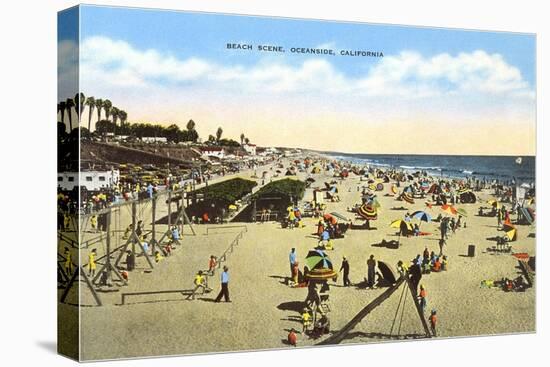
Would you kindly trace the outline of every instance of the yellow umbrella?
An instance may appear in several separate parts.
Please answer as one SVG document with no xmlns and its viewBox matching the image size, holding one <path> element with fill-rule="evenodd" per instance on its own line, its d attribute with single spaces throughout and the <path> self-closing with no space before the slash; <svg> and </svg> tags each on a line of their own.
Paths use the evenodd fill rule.
<svg viewBox="0 0 550 367">
<path fill-rule="evenodd" d="M 517 238 L 517 229 L 514 228 L 506 232 L 506 237 L 507 237 L 509 241 L 515 241 Z"/>
<path fill-rule="evenodd" d="M 398 219 L 391 222 L 390 225 L 391 228 L 401 228 L 402 226 L 406 226 L 407 228 L 408 229 L 412 231 L 414 228 L 411 222 L 408 222 L 402 219 Z"/>
<path fill-rule="evenodd" d="M 237 206 L 233 204 L 232 204 L 228 206 L 228 209 L 231 210 L 237 210 Z"/>
<path fill-rule="evenodd" d="M 501 204 L 498 200 L 494 199 L 491 199 L 486 202 L 491 205 L 497 209 L 500 209 L 501 208 Z"/>
</svg>

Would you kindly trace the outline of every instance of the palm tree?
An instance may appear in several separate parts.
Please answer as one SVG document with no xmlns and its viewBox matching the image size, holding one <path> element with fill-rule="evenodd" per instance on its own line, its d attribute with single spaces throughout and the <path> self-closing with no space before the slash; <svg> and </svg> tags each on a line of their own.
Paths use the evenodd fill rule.
<svg viewBox="0 0 550 367">
<path fill-rule="evenodd" d="M 218 143 L 221 139 L 221 137 L 223 133 L 223 129 L 220 127 L 219 127 L 216 132 L 216 141 L 218 141 Z"/>
<path fill-rule="evenodd" d="M 66 103 L 63 101 L 62 101 L 58 103 L 57 107 L 59 112 L 60 112 L 61 116 L 61 121 L 64 125 L 64 118 L 66 107 Z"/>
<path fill-rule="evenodd" d="M 78 113 L 79 119 L 79 123 L 81 118 L 81 117 L 84 107 L 86 100 L 86 99 L 85 95 L 81 92 L 75 95 L 74 99 L 76 107 L 79 108 Z"/>
<path fill-rule="evenodd" d="M 241 133 L 240 137 L 241 145 L 245 144 L 244 143 L 245 136 L 244 133 Z"/>
<path fill-rule="evenodd" d="M 104 103 L 102 99 L 96 99 L 95 104 L 97 111 L 97 115 L 98 117 L 96 122 L 99 122 L 100 120 L 101 111 L 103 107 L 103 103 Z"/>
<path fill-rule="evenodd" d="M 103 103 L 103 107 L 105 111 L 106 119 L 107 120 L 109 120 L 109 118 L 112 106 L 112 102 L 110 100 L 106 99 Z"/>
<path fill-rule="evenodd" d="M 187 126 L 186 126 L 189 131 L 194 130 L 196 124 L 195 123 L 192 119 L 190 119 L 187 124 Z"/>
<path fill-rule="evenodd" d="M 91 120 L 94 108 L 95 108 L 96 104 L 95 98 L 92 96 L 90 97 L 88 97 L 85 103 L 88 107 L 89 116 L 88 129 L 90 132 L 91 130 Z"/>
<path fill-rule="evenodd" d="M 250 141 L 250 139 L 249 138 L 245 138 L 245 143 L 248 145 Z"/>
<path fill-rule="evenodd" d="M 123 110 L 119 110 L 118 115 L 121 121 L 121 126 L 122 126 L 126 123 L 127 119 L 127 112 Z"/>
<path fill-rule="evenodd" d="M 69 98 L 68 98 L 65 103 L 68 114 L 69 122 L 69 131 L 72 131 L 72 108 L 76 107 L 75 106 L 74 100 Z"/>
<path fill-rule="evenodd" d="M 117 121 L 119 117 L 119 111 L 120 111 L 117 107 L 113 107 L 112 106 L 111 111 L 112 120 L 115 126 L 116 126 Z"/>
</svg>

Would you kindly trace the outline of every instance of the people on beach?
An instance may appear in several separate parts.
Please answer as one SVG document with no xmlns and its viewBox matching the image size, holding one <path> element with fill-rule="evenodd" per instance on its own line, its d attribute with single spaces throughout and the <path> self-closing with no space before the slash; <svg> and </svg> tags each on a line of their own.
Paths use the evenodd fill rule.
<svg viewBox="0 0 550 367">
<path fill-rule="evenodd" d="M 64 250 L 64 254 L 65 260 L 64 265 L 65 273 L 69 276 L 73 275 L 72 274 L 72 256 L 70 251 L 68 247 L 65 247 Z"/>
<path fill-rule="evenodd" d="M 164 259 L 164 258 L 160 252 L 161 251 L 155 251 L 154 255 L 155 259 L 155 262 L 158 263 Z"/>
<path fill-rule="evenodd" d="M 420 291 L 418 296 L 418 300 L 420 307 L 421 307 L 423 312 L 425 311 L 427 305 L 427 301 L 426 299 L 427 293 L 425 287 L 422 285 L 420 285 Z"/>
<path fill-rule="evenodd" d="M 376 266 L 377 264 L 375 258 L 373 254 L 372 253 L 367 261 L 367 287 L 372 289 L 375 288 L 375 282 Z"/>
<path fill-rule="evenodd" d="M 429 317 L 430 326 L 433 336 L 437 336 L 437 332 L 436 328 L 437 322 L 437 311 L 434 309 L 433 308 Z"/>
<path fill-rule="evenodd" d="M 296 249 L 294 248 L 292 248 L 289 254 L 289 262 L 290 272 L 290 276 L 292 279 L 294 265 L 297 261 L 297 256 Z"/>
<path fill-rule="evenodd" d="M 231 302 L 229 294 L 229 269 L 227 266 L 223 266 L 223 271 L 220 277 L 221 283 L 221 289 L 218 295 L 215 300 L 215 302 L 220 302 L 222 297 L 223 297 L 225 302 Z"/>
<path fill-rule="evenodd" d="M 94 249 L 92 249 L 88 256 L 88 262 L 89 276 L 91 277 L 95 276 L 96 266 L 96 259 L 97 251 L 94 247 Z"/>
<path fill-rule="evenodd" d="M 212 290 L 208 287 L 207 281 L 207 277 L 204 275 L 202 270 L 199 270 L 195 276 L 194 281 L 195 288 L 193 291 L 193 299 L 196 292 L 200 290 L 202 295 L 208 292 Z"/>
<path fill-rule="evenodd" d="M 179 230 L 177 226 L 172 226 L 171 232 L 172 240 L 175 241 L 179 241 L 180 239 L 180 235 Z"/>
<path fill-rule="evenodd" d="M 339 271 L 342 272 L 343 270 L 343 286 L 346 287 L 350 286 L 351 284 L 350 280 L 349 279 L 349 272 L 350 268 L 349 263 L 345 256 L 344 255 L 341 266 Z"/>
<path fill-rule="evenodd" d="M 211 276 L 214 275 L 216 267 L 217 267 L 217 257 L 213 255 L 211 255 L 208 262 L 208 271 Z"/>
<path fill-rule="evenodd" d="M 312 316 L 308 308 L 304 308 L 301 315 L 302 325 L 302 334 L 305 334 L 309 329 L 312 324 Z"/>
<path fill-rule="evenodd" d="M 297 345 L 297 334 L 295 329 L 293 328 L 292 328 L 289 333 L 287 337 L 287 340 L 290 345 L 296 347 Z"/>
</svg>

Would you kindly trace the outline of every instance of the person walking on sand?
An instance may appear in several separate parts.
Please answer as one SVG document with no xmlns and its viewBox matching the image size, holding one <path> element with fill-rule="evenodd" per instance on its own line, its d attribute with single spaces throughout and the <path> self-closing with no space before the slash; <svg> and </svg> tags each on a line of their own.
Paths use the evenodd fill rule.
<svg viewBox="0 0 550 367">
<path fill-rule="evenodd" d="M 349 269 L 350 271 L 349 263 L 345 256 L 344 255 L 340 270 L 338 271 L 342 272 L 343 270 L 343 286 L 346 287 L 350 286 L 351 284 L 350 280 L 349 279 Z"/>
<path fill-rule="evenodd" d="M 373 254 L 371 254 L 369 259 L 367 261 L 367 287 L 373 289 L 375 284 L 375 276 L 376 270 L 375 272 L 376 265 L 376 261 Z"/>
<path fill-rule="evenodd" d="M 229 284 L 229 275 L 228 270 L 230 269 L 226 266 L 223 266 L 223 271 L 221 275 L 221 289 L 218 295 L 215 300 L 215 302 L 220 302 L 223 295 L 225 302 L 231 302 L 229 295 L 228 282 Z"/>
<path fill-rule="evenodd" d="M 446 239 L 447 237 L 447 217 L 446 217 L 441 220 L 440 225 L 441 239 Z"/>
<path fill-rule="evenodd" d="M 297 261 L 297 254 L 295 248 L 292 248 L 290 253 L 289 254 L 290 275 L 292 279 L 294 265 Z"/>
</svg>

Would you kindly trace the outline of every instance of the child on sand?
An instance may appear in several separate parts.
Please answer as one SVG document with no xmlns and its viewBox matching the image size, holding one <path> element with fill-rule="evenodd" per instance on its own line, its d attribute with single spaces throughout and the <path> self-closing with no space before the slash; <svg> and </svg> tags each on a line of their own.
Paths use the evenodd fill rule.
<svg viewBox="0 0 550 367">
<path fill-rule="evenodd" d="M 306 308 L 304 308 L 304 309 L 301 316 L 302 317 L 302 321 L 303 327 L 302 334 L 305 334 L 306 330 L 307 332 L 312 323 L 312 317 L 308 309 Z"/>
<path fill-rule="evenodd" d="M 425 287 L 422 285 L 420 285 L 420 290 L 418 298 L 420 306 L 421 306 L 423 311 L 424 313 L 427 304 L 426 297 L 427 293 Z"/>
<path fill-rule="evenodd" d="M 296 330 L 293 328 L 292 328 L 289 333 L 287 339 L 289 344 L 295 347 L 296 347 L 297 343 L 297 337 Z"/>
<path fill-rule="evenodd" d="M 65 263 L 64 264 L 65 271 L 68 276 L 72 275 L 72 262 L 71 253 L 68 247 L 65 247 L 64 250 Z"/>
<path fill-rule="evenodd" d="M 90 219 L 90 223 L 93 230 L 96 231 L 97 229 L 98 220 L 96 215 L 92 215 Z"/>
<path fill-rule="evenodd" d="M 217 260 L 216 256 L 212 255 L 211 254 L 208 264 L 208 270 L 210 275 L 214 275 L 215 269 L 217 265 Z"/>
<path fill-rule="evenodd" d="M 95 276 L 96 266 L 95 257 L 96 259 L 97 252 L 95 248 L 89 253 L 88 261 L 89 275 L 91 277 Z"/>
<path fill-rule="evenodd" d="M 433 336 L 437 336 L 436 328 L 437 320 L 437 313 L 435 309 L 432 309 L 429 319 L 431 329 Z"/>
<path fill-rule="evenodd" d="M 201 288 L 201 295 L 212 290 L 208 287 L 207 280 L 206 276 L 203 273 L 203 271 L 198 271 L 198 272 L 195 276 L 194 281 L 195 287 L 194 294 L 196 293 L 199 288 Z"/>
<path fill-rule="evenodd" d="M 155 251 L 155 262 L 158 263 L 162 260 L 164 259 L 164 258 L 159 251 Z"/>
</svg>

